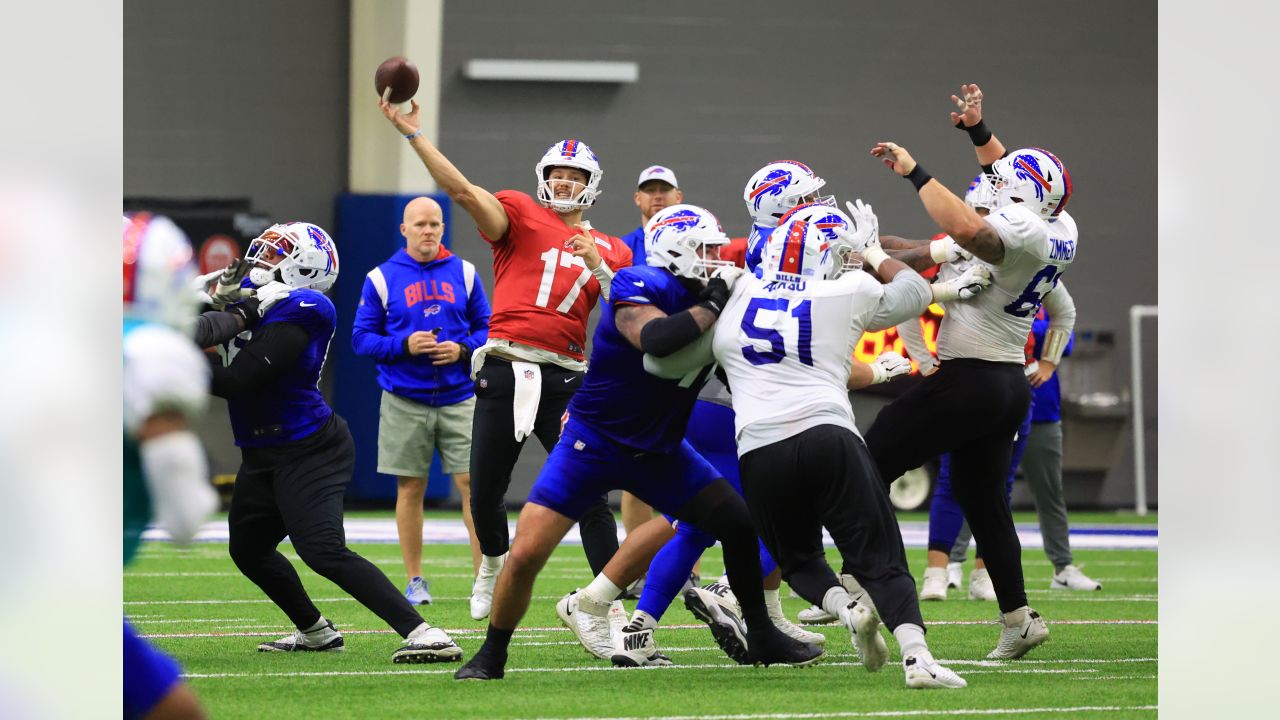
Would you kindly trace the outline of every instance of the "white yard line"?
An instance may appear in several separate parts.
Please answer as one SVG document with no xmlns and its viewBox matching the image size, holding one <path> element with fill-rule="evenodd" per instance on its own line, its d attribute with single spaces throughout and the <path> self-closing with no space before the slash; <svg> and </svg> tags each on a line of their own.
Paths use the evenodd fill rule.
<svg viewBox="0 0 1280 720">
<path fill-rule="evenodd" d="M 938 709 L 870 711 L 853 711 L 822 713 L 721 714 L 717 715 L 622 717 L 604 717 L 542 718 L 538 720 L 804 720 L 822 718 L 903 717 L 957 715 L 955 716 L 1056 713 L 1158 711 L 1157 705 L 1130 705 L 1126 706 L 1089 706 L 1022 708 L 982 708 L 942 710 Z"/>
</svg>

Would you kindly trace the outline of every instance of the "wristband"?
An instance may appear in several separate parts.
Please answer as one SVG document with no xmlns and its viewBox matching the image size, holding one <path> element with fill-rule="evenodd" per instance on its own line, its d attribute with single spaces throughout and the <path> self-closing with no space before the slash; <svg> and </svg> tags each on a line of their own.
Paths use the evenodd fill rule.
<svg viewBox="0 0 1280 720">
<path fill-rule="evenodd" d="M 423 135 L 421 128 L 420 128 L 413 133 L 404 135 L 405 139 L 410 141 L 414 139 Z"/>
<path fill-rule="evenodd" d="M 1042 347 L 1041 358 L 1046 361 L 1053 363 L 1055 366 L 1060 364 L 1062 356 L 1070 336 L 1070 332 L 1059 328 L 1049 328 L 1046 333 L 1044 344 Z"/>
<path fill-rule="evenodd" d="M 905 176 L 913 185 L 917 191 L 934 178 L 927 173 L 918 162 L 914 169 Z"/>
<path fill-rule="evenodd" d="M 930 242 L 930 255 L 934 262 L 940 264 L 944 264 L 950 260 L 952 246 L 955 242 L 952 238 L 948 237 Z"/>
<path fill-rule="evenodd" d="M 873 270 L 878 272 L 879 267 L 883 261 L 890 257 L 878 244 L 866 247 L 861 254 L 866 262 Z"/>
<path fill-rule="evenodd" d="M 994 135 L 985 125 L 985 121 L 981 120 L 975 125 L 971 126 L 965 126 L 962 119 L 956 125 L 957 129 L 967 132 L 974 147 L 980 147 L 986 145 Z"/>
</svg>

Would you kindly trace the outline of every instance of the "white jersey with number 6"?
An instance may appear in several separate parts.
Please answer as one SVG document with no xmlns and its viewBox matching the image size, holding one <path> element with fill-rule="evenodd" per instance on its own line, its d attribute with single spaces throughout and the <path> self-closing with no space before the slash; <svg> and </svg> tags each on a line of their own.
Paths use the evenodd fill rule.
<svg viewBox="0 0 1280 720">
<path fill-rule="evenodd" d="M 851 272 L 833 281 L 768 281 L 748 275 L 738 280 L 727 306 L 714 327 L 713 354 L 728 376 L 734 411 L 739 456 L 823 424 L 837 425 L 857 433 L 847 389 L 854 347 L 865 329 L 885 329 L 923 312 L 932 297 L 927 283 L 913 272 L 903 271 L 887 286 L 863 272 Z"/>
<path fill-rule="evenodd" d="M 998 362 L 1023 363 L 1025 345 L 1035 316 L 1044 298 L 1056 285 L 1066 268 L 1074 259 L 1077 248 L 1077 230 L 1073 219 L 1064 211 L 1055 222 L 1048 222 L 1016 203 L 992 212 L 985 219 L 997 232 L 1006 249 L 1000 265 L 991 265 L 991 285 L 973 299 L 946 303 L 938 341 L 939 359 L 970 358 Z"/>
</svg>

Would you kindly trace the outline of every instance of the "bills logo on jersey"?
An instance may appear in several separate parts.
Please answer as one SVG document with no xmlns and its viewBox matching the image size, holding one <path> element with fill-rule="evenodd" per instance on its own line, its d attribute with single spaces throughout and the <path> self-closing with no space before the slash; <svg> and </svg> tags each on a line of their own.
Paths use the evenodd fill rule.
<svg viewBox="0 0 1280 720">
<path fill-rule="evenodd" d="M 439 304 L 433 304 L 423 309 L 423 313 L 424 317 L 429 317 L 438 314 L 442 309 Z"/>
<path fill-rule="evenodd" d="M 759 210 L 762 202 L 767 197 L 774 196 L 781 197 L 785 189 L 792 184 L 793 176 L 791 171 L 783 169 L 777 169 L 767 174 L 752 191 L 750 195 L 755 210 Z"/>
</svg>

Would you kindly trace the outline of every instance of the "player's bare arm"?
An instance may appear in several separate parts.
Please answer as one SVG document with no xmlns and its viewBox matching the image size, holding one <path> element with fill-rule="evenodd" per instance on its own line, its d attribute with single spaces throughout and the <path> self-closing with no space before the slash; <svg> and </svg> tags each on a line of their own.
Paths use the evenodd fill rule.
<svg viewBox="0 0 1280 720">
<path fill-rule="evenodd" d="M 881 235 L 880 240 L 881 244 L 892 258 L 900 261 L 913 270 L 921 272 L 938 263 L 932 257 L 929 240 L 913 240 L 895 236 Z"/>
<path fill-rule="evenodd" d="M 492 193 L 471 183 L 423 134 L 409 139 L 410 144 L 438 186 L 456 203 L 471 215 L 478 228 L 486 237 L 496 241 L 504 237 L 509 226 L 509 220 L 501 203 Z M 399 112 L 396 106 L 380 98 L 378 105 L 381 112 L 396 129 L 406 136 L 414 135 L 420 128 L 420 107 L 416 101 L 411 101 L 411 110 L 407 113 Z"/>
<path fill-rule="evenodd" d="M 980 165 L 988 166 L 1005 155 L 1006 150 L 1002 143 L 984 126 L 982 109 L 983 93 L 977 84 L 961 84 L 960 96 L 952 95 L 951 99 L 958 109 L 950 113 L 952 124 L 956 127 L 969 133 L 975 147 L 976 156 Z"/>
<path fill-rule="evenodd" d="M 881 159 L 884 164 L 898 175 L 912 180 L 913 184 L 918 184 L 917 192 L 931 218 L 962 247 L 985 262 L 999 264 L 1004 258 L 1004 246 L 994 228 L 946 187 L 923 171 L 905 148 L 892 142 L 879 142 L 870 151 L 872 156 Z"/>
<path fill-rule="evenodd" d="M 716 313 L 700 305 L 670 316 L 654 306 L 621 304 L 615 311 L 615 323 L 621 333 L 634 347 L 657 357 L 665 357 L 694 341 L 713 325 L 717 317 Z"/>
</svg>

